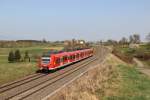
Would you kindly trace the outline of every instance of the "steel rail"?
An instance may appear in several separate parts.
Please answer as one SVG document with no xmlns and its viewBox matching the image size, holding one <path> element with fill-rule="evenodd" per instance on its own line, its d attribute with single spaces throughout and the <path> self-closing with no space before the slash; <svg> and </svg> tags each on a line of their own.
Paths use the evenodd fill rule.
<svg viewBox="0 0 150 100">
<path fill-rule="evenodd" d="M 52 78 L 46 80 L 42 82 L 41 83 L 34 86 L 30 88 L 19 93 L 17 93 L 17 94 L 7 98 L 5 99 L 10 99 L 17 96 L 18 95 L 22 94 L 28 91 L 41 85 L 49 81 L 54 80 L 55 80 L 56 81 L 53 81 L 46 85 L 42 87 L 35 91 L 34 91 L 27 95 L 21 98 L 18 99 L 23 99 L 33 94 L 46 87 L 50 85 L 51 85 L 57 81 L 58 81 L 63 78 L 77 71 L 82 68 L 82 67 L 87 65 L 92 62 L 96 60 L 98 58 L 93 58 L 91 59 L 90 59 L 84 63 L 81 64 L 77 66 L 76 67 L 75 69 L 71 69 L 66 71 L 62 74 L 60 74 Z M 56 80 L 54 79 L 59 78 L 57 77 L 62 76 L 60 78 Z"/>
</svg>

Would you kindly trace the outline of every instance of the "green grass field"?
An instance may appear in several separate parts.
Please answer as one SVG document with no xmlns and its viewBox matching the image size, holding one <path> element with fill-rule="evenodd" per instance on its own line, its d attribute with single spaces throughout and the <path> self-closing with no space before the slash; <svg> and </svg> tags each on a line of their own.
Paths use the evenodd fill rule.
<svg viewBox="0 0 150 100">
<path fill-rule="evenodd" d="M 134 67 L 123 65 L 119 65 L 117 66 L 118 72 L 119 72 L 121 77 L 120 80 L 121 80 L 119 84 L 117 85 L 119 85 L 119 89 L 117 89 L 118 92 L 116 96 L 111 96 L 105 97 L 105 99 L 103 100 L 150 100 L 150 78 L 147 76 L 141 73 Z"/>
<path fill-rule="evenodd" d="M 63 48 L 62 46 L 55 46 L 51 47 L 39 46 L 41 47 L 36 46 L 38 47 L 34 47 L 18 48 L 0 48 L 0 84 L 3 84 L 7 82 L 12 81 L 21 77 L 25 76 L 29 74 L 35 73 L 37 69 L 38 69 L 37 64 L 35 57 L 36 56 L 41 56 L 43 52 L 46 52 L 50 50 L 50 49 L 54 49 L 59 50 Z M 8 63 L 8 55 L 11 50 L 14 51 L 17 49 L 19 49 L 21 53 L 22 58 L 24 56 L 24 52 L 27 50 L 29 54 L 29 55 L 31 58 L 31 62 L 22 62 Z"/>
</svg>

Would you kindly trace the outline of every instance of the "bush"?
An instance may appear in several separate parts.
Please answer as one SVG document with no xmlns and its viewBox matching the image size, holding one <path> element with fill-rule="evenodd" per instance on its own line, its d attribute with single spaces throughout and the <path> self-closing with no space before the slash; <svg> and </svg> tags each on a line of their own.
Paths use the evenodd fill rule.
<svg viewBox="0 0 150 100">
<path fill-rule="evenodd" d="M 136 50 L 134 49 L 129 49 L 128 48 L 127 53 L 131 54 L 136 52 Z"/>
<path fill-rule="evenodd" d="M 26 61 L 27 58 L 30 63 L 30 59 L 28 51 L 25 51 L 24 61 Z"/>
<path fill-rule="evenodd" d="M 21 57 L 20 51 L 18 50 L 16 50 L 15 53 L 15 61 L 20 61 Z"/>
<path fill-rule="evenodd" d="M 8 60 L 10 62 L 14 62 L 14 54 L 11 50 L 9 53 Z"/>
<path fill-rule="evenodd" d="M 128 63 L 132 63 L 133 61 L 133 57 L 128 55 L 126 55 L 122 53 L 118 50 L 114 49 L 112 52 L 113 54 L 124 61 Z"/>
</svg>

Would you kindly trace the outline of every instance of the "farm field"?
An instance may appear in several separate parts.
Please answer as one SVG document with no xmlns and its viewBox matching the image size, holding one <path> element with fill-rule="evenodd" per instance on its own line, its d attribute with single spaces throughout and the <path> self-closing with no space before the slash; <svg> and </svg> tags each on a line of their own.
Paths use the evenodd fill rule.
<svg viewBox="0 0 150 100">
<path fill-rule="evenodd" d="M 37 57 L 41 56 L 43 52 L 46 52 L 50 50 L 51 49 L 60 50 L 64 47 L 60 46 L 52 46 L 48 47 L 44 46 L 34 46 L 34 47 L 18 48 L 0 48 L 0 84 L 3 84 L 7 82 L 12 81 L 21 77 L 25 76 L 29 74 L 35 73 L 38 68 L 37 65 Z M 10 51 L 14 51 L 16 50 L 19 49 L 21 53 L 21 56 L 24 57 L 25 50 L 26 51 L 28 51 L 31 61 L 32 62 L 25 61 L 27 62 L 20 62 L 8 63 L 8 55 Z"/>
</svg>

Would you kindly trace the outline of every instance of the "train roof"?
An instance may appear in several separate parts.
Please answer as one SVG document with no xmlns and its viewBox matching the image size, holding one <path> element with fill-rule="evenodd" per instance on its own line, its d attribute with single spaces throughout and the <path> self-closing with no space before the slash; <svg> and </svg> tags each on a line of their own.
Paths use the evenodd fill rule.
<svg viewBox="0 0 150 100">
<path fill-rule="evenodd" d="M 61 52 L 57 50 L 51 50 L 45 53 L 43 53 L 42 57 L 48 57 L 52 55 L 53 54 L 57 54 Z"/>
<path fill-rule="evenodd" d="M 83 49 L 85 50 L 80 50 L 68 52 L 64 52 L 55 54 L 52 54 L 56 56 L 61 56 L 70 55 L 75 53 L 79 53 L 90 50 L 91 49 Z"/>
</svg>

